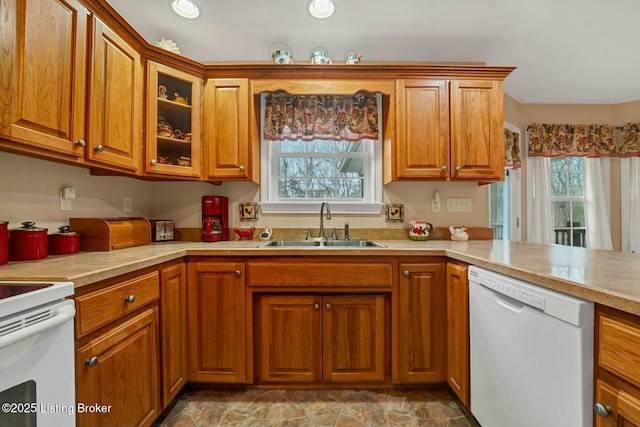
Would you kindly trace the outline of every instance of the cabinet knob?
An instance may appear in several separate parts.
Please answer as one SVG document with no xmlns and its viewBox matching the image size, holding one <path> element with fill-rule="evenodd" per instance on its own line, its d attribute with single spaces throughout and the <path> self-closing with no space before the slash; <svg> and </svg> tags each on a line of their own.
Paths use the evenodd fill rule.
<svg viewBox="0 0 640 427">
<path fill-rule="evenodd" d="M 597 415 L 603 418 L 606 418 L 610 416 L 613 412 L 611 407 L 607 405 L 604 405 L 600 403 L 595 403 L 594 405 L 594 409 Z"/>
<path fill-rule="evenodd" d="M 125 298 L 125 301 L 129 303 L 131 303 L 135 302 L 135 295 L 132 294 Z"/>
<path fill-rule="evenodd" d="M 239 270 L 235 270 L 234 273 L 236 277 L 240 277 L 241 275 L 241 271 Z"/>
<path fill-rule="evenodd" d="M 239 168 L 239 169 L 242 173 L 245 169 L 245 168 L 242 164 Z"/>
<path fill-rule="evenodd" d="M 93 356 L 92 358 L 86 359 L 85 364 L 90 367 L 95 367 L 98 363 L 98 358 L 97 356 Z"/>
<path fill-rule="evenodd" d="M 457 171 L 455 172 L 459 172 L 463 169 L 462 168 L 461 166 L 456 166 L 455 170 Z"/>
<path fill-rule="evenodd" d="M 76 145 L 79 147 L 86 147 L 86 141 L 85 141 L 81 139 L 76 142 Z"/>
<path fill-rule="evenodd" d="M 331 305 L 332 304 L 328 303 L 325 305 L 326 309 L 331 309 Z"/>
<path fill-rule="evenodd" d="M 319 310 L 320 306 L 318 303 L 315 303 L 313 306 L 313 307 L 315 310 Z"/>
<path fill-rule="evenodd" d="M 404 270 L 406 271 L 403 271 L 403 275 L 406 277 L 409 277 L 410 276 L 410 272 L 408 270 Z"/>
<path fill-rule="evenodd" d="M 98 152 L 103 152 L 104 150 L 104 146 L 100 144 L 101 145 L 96 146 L 95 149 Z"/>
<path fill-rule="evenodd" d="M 448 170 L 448 166 L 444 165 L 446 166 L 444 166 L 441 168 L 443 172 L 446 172 Z"/>
<path fill-rule="evenodd" d="M 150 163 L 153 167 L 154 166 L 157 164 L 157 160 L 155 159 L 151 159 Z"/>
</svg>

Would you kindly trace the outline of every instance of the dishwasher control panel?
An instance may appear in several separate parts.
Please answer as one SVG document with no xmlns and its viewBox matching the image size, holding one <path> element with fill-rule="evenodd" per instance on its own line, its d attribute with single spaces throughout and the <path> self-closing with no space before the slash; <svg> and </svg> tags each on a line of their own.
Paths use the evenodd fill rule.
<svg viewBox="0 0 640 427">
<path fill-rule="evenodd" d="M 511 284 L 504 277 L 494 278 L 486 274 L 481 273 L 479 274 L 471 274 L 473 281 L 480 284 L 501 294 L 509 297 L 533 307 L 541 310 L 545 309 L 545 297 L 535 293 L 522 288 L 522 287 Z"/>
</svg>

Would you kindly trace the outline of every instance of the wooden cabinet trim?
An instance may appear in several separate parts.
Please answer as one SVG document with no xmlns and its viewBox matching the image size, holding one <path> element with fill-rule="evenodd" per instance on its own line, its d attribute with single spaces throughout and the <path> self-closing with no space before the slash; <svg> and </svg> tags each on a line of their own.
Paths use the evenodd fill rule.
<svg viewBox="0 0 640 427">
<path fill-rule="evenodd" d="M 251 262 L 247 263 L 247 286 L 300 286 L 309 287 L 314 286 L 325 287 L 347 286 L 364 287 L 368 286 L 391 287 L 393 282 L 393 268 L 391 263 L 359 263 L 355 262 L 331 263 L 313 261 L 307 262 Z"/>
</svg>

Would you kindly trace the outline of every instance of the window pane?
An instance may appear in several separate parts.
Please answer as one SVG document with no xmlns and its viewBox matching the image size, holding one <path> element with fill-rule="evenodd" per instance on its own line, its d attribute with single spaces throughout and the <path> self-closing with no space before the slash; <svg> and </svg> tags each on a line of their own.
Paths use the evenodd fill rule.
<svg viewBox="0 0 640 427">
<path fill-rule="evenodd" d="M 308 198 L 317 198 L 330 199 L 335 198 L 334 182 L 330 179 L 308 179 Z"/>
<path fill-rule="evenodd" d="M 347 198 L 364 198 L 363 185 L 363 179 L 337 179 L 338 193 L 338 198 L 342 199 Z"/>
<path fill-rule="evenodd" d="M 313 177 L 333 177 L 335 174 L 335 162 L 333 158 L 310 158 L 308 165 L 308 176 Z"/>
<path fill-rule="evenodd" d="M 583 197 L 583 173 L 581 169 L 577 171 L 572 171 L 570 175 L 569 196 L 574 197 Z"/>
<path fill-rule="evenodd" d="M 306 179 L 304 178 L 300 179 L 288 178 L 286 179 L 280 179 L 279 192 L 279 198 L 284 199 L 306 198 Z"/>
<path fill-rule="evenodd" d="M 563 197 L 567 196 L 568 192 L 568 180 L 567 176 L 566 171 L 562 170 L 552 170 L 551 173 L 551 177 L 552 197 Z"/>
<path fill-rule="evenodd" d="M 554 227 L 567 227 L 569 221 L 571 217 L 570 206 L 570 202 L 564 201 L 553 201 L 553 209 Z"/>
<path fill-rule="evenodd" d="M 580 201 L 581 202 L 572 202 L 572 212 L 573 216 L 572 217 L 573 227 L 585 227 L 584 202 Z"/>
<path fill-rule="evenodd" d="M 339 146 L 337 142 L 332 140 L 313 140 L 308 143 L 309 153 L 336 153 Z"/>
<path fill-rule="evenodd" d="M 562 157 L 554 157 L 550 159 L 550 164 L 551 170 L 567 170 L 567 163 L 566 158 Z"/>
<path fill-rule="evenodd" d="M 285 141 L 280 141 L 280 151 L 283 153 L 302 153 L 306 152 L 307 147 L 307 143 L 302 141 Z M 277 142 L 266 142 L 271 143 L 277 144 Z"/>
<path fill-rule="evenodd" d="M 302 158 L 279 158 L 279 177 L 306 177 L 306 159 Z"/>
<path fill-rule="evenodd" d="M 337 170 L 338 168 L 337 176 L 342 177 L 363 177 L 364 173 L 363 158 L 339 158 L 338 163 Z"/>
</svg>

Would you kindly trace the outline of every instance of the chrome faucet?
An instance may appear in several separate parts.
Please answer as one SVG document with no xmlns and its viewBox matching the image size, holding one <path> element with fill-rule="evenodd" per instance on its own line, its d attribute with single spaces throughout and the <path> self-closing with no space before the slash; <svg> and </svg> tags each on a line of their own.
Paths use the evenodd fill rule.
<svg viewBox="0 0 640 427">
<path fill-rule="evenodd" d="M 328 202 L 324 201 L 321 205 L 320 212 L 320 221 L 319 238 L 322 239 L 326 239 L 324 232 L 323 215 L 323 211 L 326 205 L 326 218 L 327 220 L 331 220 L 331 216 L 330 207 Z"/>
</svg>

